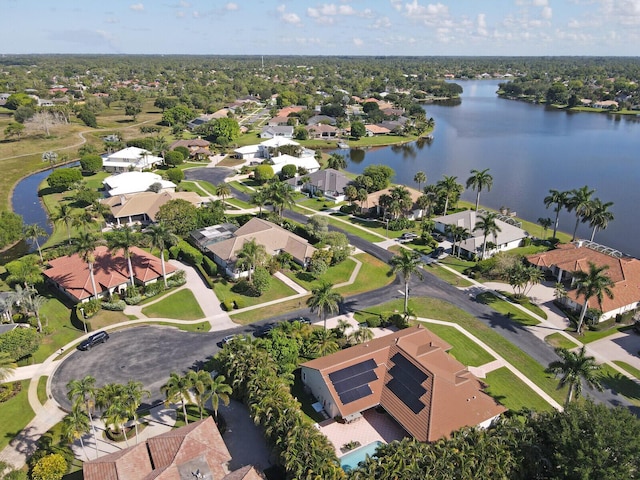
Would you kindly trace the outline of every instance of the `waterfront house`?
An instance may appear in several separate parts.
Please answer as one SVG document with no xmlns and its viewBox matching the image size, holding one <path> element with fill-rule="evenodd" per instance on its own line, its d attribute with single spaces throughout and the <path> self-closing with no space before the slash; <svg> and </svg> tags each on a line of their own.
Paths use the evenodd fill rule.
<svg viewBox="0 0 640 480">
<path fill-rule="evenodd" d="M 321 193 L 324 197 L 332 200 L 335 202 L 342 202 L 345 198 L 344 189 L 352 181 L 338 170 L 330 169 L 319 170 L 304 176 L 297 176 L 286 181 L 297 191 L 307 192 L 311 196 Z M 308 180 L 306 183 L 301 180 L 306 177 Z"/>
<path fill-rule="evenodd" d="M 160 192 L 174 192 L 176 187 L 174 183 L 163 179 L 160 175 L 150 172 L 126 172 L 110 176 L 103 180 L 103 186 L 108 196 L 124 195 L 147 191 L 154 184 L 160 184 Z"/>
<path fill-rule="evenodd" d="M 157 193 L 149 191 L 131 194 L 111 196 L 100 201 L 110 208 L 110 220 L 118 226 L 124 225 L 139 224 L 145 225 L 155 222 L 157 214 L 161 206 L 172 200 L 180 199 L 187 201 L 197 207 L 201 207 L 205 199 L 194 192 L 178 192 L 166 191 Z"/>
<path fill-rule="evenodd" d="M 150 169 L 158 165 L 162 164 L 164 160 L 161 157 L 155 156 L 147 150 L 136 147 L 127 147 L 127 148 L 108 154 L 102 156 L 104 170 L 108 172 L 127 172 L 136 171 L 141 172 L 146 169 Z"/>
<path fill-rule="evenodd" d="M 270 139 L 280 137 L 289 139 L 293 138 L 294 127 L 289 125 L 279 125 L 277 126 L 266 126 L 261 130 L 260 137 L 264 139 Z"/>
</svg>

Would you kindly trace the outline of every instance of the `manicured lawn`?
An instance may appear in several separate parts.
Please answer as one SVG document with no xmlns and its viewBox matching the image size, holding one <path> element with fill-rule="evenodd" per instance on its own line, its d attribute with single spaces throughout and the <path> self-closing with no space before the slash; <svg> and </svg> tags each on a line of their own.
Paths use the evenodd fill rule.
<svg viewBox="0 0 640 480">
<path fill-rule="evenodd" d="M 425 267 L 425 271 L 434 275 L 450 284 L 455 286 L 464 288 L 473 285 L 470 281 L 465 278 L 461 277 L 442 267 L 435 264 L 431 264 Z"/>
<path fill-rule="evenodd" d="M 216 164 L 217 167 L 234 167 L 240 165 L 244 163 L 244 160 L 240 159 L 233 158 L 229 156 L 228 156 Z"/>
<path fill-rule="evenodd" d="M 476 296 L 477 301 L 488 305 L 498 312 L 506 316 L 510 319 L 524 325 L 531 326 L 539 324 L 540 322 L 516 307 L 516 306 L 507 301 L 501 299 L 489 292 L 485 292 Z"/>
<path fill-rule="evenodd" d="M 544 366 L 507 340 L 494 330 L 466 312 L 445 301 L 426 297 L 416 297 L 410 299 L 410 306 L 418 316 L 456 323 L 488 345 L 553 398 L 561 404 L 564 400 L 566 389 L 557 390 L 558 380 L 552 375 L 545 373 L 546 365 Z M 403 311 L 403 299 L 398 299 L 391 302 L 373 307 L 361 312 L 356 312 L 356 319 L 360 322 L 364 321 L 371 313 L 378 314 L 382 312 L 397 311 Z"/>
<path fill-rule="evenodd" d="M 614 360 L 613 363 L 615 364 L 626 371 L 632 376 L 640 380 L 640 370 L 629 364 L 625 362 L 617 360 Z"/>
<path fill-rule="evenodd" d="M 475 266 L 475 262 L 473 262 L 449 255 L 438 261 L 441 263 L 459 272 L 464 274 L 467 269 Z"/>
<path fill-rule="evenodd" d="M 574 328 L 566 330 L 569 333 L 581 342 L 586 344 L 602 339 L 619 332 L 624 331 L 630 328 L 628 325 L 622 325 L 612 328 L 604 328 L 596 330 L 590 330 L 583 326 L 583 331 L 581 334 L 577 334 Z"/>
<path fill-rule="evenodd" d="M 336 203 L 331 200 L 314 197 L 315 198 L 308 198 L 297 202 L 298 204 L 317 211 L 323 211 L 329 208 L 339 207 L 346 202 Z"/>
<path fill-rule="evenodd" d="M 225 279 L 217 279 L 214 283 L 214 289 L 218 300 L 222 303 L 228 300 L 237 300 L 241 303 L 243 308 L 295 295 L 297 293 L 275 277 L 271 277 L 270 287 L 259 297 L 252 297 L 231 291 L 236 284 Z"/>
<path fill-rule="evenodd" d="M 466 336 L 455 328 L 449 326 L 430 323 L 424 323 L 425 327 L 441 338 L 452 346 L 452 349 L 448 352 L 460 362 L 467 366 L 480 366 L 495 360 L 495 358 Z"/>
<path fill-rule="evenodd" d="M 550 411 L 553 407 L 548 403 L 508 369 L 506 367 L 502 367 L 487 374 L 485 381 L 488 385 L 486 392 L 510 410 L 517 411 L 524 408 L 539 411 Z"/>
<path fill-rule="evenodd" d="M 254 193 L 255 193 L 255 188 L 250 188 L 250 187 L 246 185 L 246 182 L 232 181 L 233 182 L 228 182 L 228 185 L 232 188 L 250 195 Z"/>
<path fill-rule="evenodd" d="M 329 224 L 339 228 L 345 232 L 350 233 L 359 237 L 367 241 L 374 243 L 383 241 L 384 239 L 360 229 L 355 227 L 349 223 L 337 220 L 331 217 L 328 217 Z"/>
<path fill-rule="evenodd" d="M 193 293 L 188 289 L 183 289 L 172 294 L 164 298 L 160 301 L 156 303 L 143 308 L 142 312 L 149 317 L 154 318 L 169 318 L 185 320 L 193 320 L 203 318 L 204 314 Z"/>
<path fill-rule="evenodd" d="M 180 190 L 188 191 L 190 192 L 194 192 L 198 195 L 204 197 L 208 196 L 207 193 L 197 186 L 195 182 L 189 181 L 183 181 L 181 182 L 180 183 Z"/>
<path fill-rule="evenodd" d="M 555 348 L 559 348 L 572 349 L 579 346 L 570 340 L 560 333 L 554 333 L 545 337 L 545 341 L 550 345 Z"/>
<path fill-rule="evenodd" d="M 353 284 L 347 285 L 338 289 L 339 293 L 344 296 L 349 296 L 383 287 L 389 284 L 395 279 L 395 275 L 389 275 L 390 269 L 389 265 L 366 253 L 354 255 L 362 264 L 360 271 Z"/>
<path fill-rule="evenodd" d="M 37 387 L 37 394 L 38 400 L 42 406 L 43 405 L 45 404 L 48 398 L 47 399 L 46 389 L 46 385 L 48 378 L 48 376 L 41 376 L 39 379 Z"/>
<path fill-rule="evenodd" d="M 28 401 L 28 394 L 29 380 L 24 380 L 20 382 L 21 386 L 21 391 L 16 395 L 7 401 L 0 404 L 0 418 L 3 418 L 0 422 L 0 450 L 4 449 L 8 444 L 34 417 L 34 413 Z"/>
<path fill-rule="evenodd" d="M 240 313 L 228 312 L 231 316 L 232 321 L 241 325 L 246 325 L 263 319 L 281 315 L 294 312 L 303 308 L 306 306 L 306 302 L 309 296 L 299 298 L 282 302 L 272 305 L 255 309 Z M 311 321 L 315 320 L 313 317 Z"/>
<path fill-rule="evenodd" d="M 504 291 L 498 291 L 500 293 L 514 302 L 526 308 L 535 314 L 543 318 L 543 319 L 547 319 L 546 313 L 538 306 L 532 303 L 531 302 L 528 297 L 524 298 L 517 298 L 513 293 Z"/>
<path fill-rule="evenodd" d="M 323 282 L 328 282 L 334 285 L 348 281 L 356 265 L 352 259 L 348 258 L 340 263 L 329 268 L 326 273 L 316 280 L 307 271 L 299 271 L 295 272 L 291 271 L 282 272 L 288 277 L 300 285 L 308 291 L 318 287 Z"/>
<path fill-rule="evenodd" d="M 602 385 L 623 396 L 636 406 L 640 406 L 640 386 L 629 377 L 618 372 L 608 365 L 604 364 L 601 367 L 599 378 Z"/>
<path fill-rule="evenodd" d="M 256 206 L 238 199 L 236 198 L 227 198 L 224 203 L 242 209 L 249 209 L 256 208 Z"/>
<path fill-rule="evenodd" d="M 156 325 L 173 327 L 183 331 L 192 332 L 208 332 L 212 326 L 209 322 L 205 321 L 205 322 L 196 323 L 192 324 L 181 324 L 166 322 L 147 322 L 140 324 L 136 324 L 136 326 L 141 325 Z"/>
</svg>

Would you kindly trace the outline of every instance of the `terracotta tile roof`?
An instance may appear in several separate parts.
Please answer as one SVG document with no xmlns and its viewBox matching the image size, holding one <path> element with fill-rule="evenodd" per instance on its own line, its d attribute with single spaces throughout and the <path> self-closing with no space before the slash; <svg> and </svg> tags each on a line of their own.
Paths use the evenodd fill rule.
<svg viewBox="0 0 640 480">
<path fill-rule="evenodd" d="M 285 107 L 279 110 L 278 113 L 278 117 L 288 117 L 288 115 L 292 113 L 296 113 L 306 109 L 306 107 L 304 106 L 288 106 L 290 107 Z"/>
<path fill-rule="evenodd" d="M 175 192 L 165 191 L 160 193 L 150 192 L 143 192 L 132 194 L 120 195 L 112 196 L 100 201 L 111 208 L 111 215 L 115 218 L 128 218 L 126 217 L 146 214 L 152 222 L 154 221 L 160 207 L 171 200 L 180 199 L 185 200 L 196 206 L 201 205 L 204 199 L 194 192 Z"/>
<path fill-rule="evenodd" d="M 169 147 L 170 150 L 174 150 L 176 147 L 183 146 L 190 149 L 202 147 L 203 148 L 209 147 L 210 142 L 204 139 L 196 138 L 197 139 L 182 140 L 178 140 L 172 143 Z"/>
<path fill-rule="evenodd" d="M 304 363 L 301 367 L 319 371 L 342 417 L 380 405 L 419 441 L 434 441 L 464 426 L 475 426 L 502 413 L 507 410 L 482 391 L 482 384 L 465 366 L 446 353 L 451 346 L 426 329 L 419 326 L 410 328 Z M 372 394 L 346 404 L 342 402 L 329 376 L 333 373 L 371 359 L 378 365 L 374 371 L 377 378 L 369 383 Z M 395 394 L 389 384 L 393 377 L 392 370 L 397 362 L 406 367 L 407 362 L 420 371 L 427 378 L 419 385 L 426 392 L 418 398 L 424 406 L 417 414 Z"/>
<path fill-rule="evenodd" d="M 73 255 L 59 258 L 49 261 L 49 268 L 42 273 L 79 301 L 91 297 L 93 293 L 88 266 L 77 253 Z M 94 274 L 97 289 L 99 294 L 110 289 L 126 283 L 129 279 L 128 266 L 121 250 L 117 255 L 110 254 L 106 246 L 98 246 L 95 251 Z M 134 277 L 141 282 L 146 282 L 161 277 L 162 273 L 160 259 L 136 247 L 132 247 L 130 251 Z M 169 274 L 177 270 L 173 265 L 165 263 L 166 274 Z"/>
<path fill-rule="evenodd" d="M 371 124 L 366 124 L 365 127 L 366 130 L 374 134 L 387 134 L 391 132 L 388 128 L 380 126 L 381 125 Z"/>
<path fill-rule="evenodd" d="M 253 466 L 249 465 L 241 468 L 235 471 L 230 473 L 221 480 L 263 480 L 264 477 L 257 472 Z"/>
<path fill-rule="evenodd" d="M 567 272 L 588 271 L 590 262 L 599 267 L 606 266 L 610 267 L 604 272 L 614 283 L 612 290 L 614 298 L 610 300 L 605 294 L 603 298 L 601 310 L 605 313 L 640 302 L 640 260 L 632 257 L 624 257 L 618 258 L 586 247 L 573 244 L 560 244 L 556 249 L 526 257 L 531 264 L 549 269 L 558 268 Z M 576 289 L 566 292 L 569 298 L 579 304 L 584 304 L 584 297 L 577 298 Z M 596 300 L 591 300 L 590 305 L 594 307 L 599 306 Z"/>
<path fill-rule="evenodd" d="M 370 208 L 379 205 L 379 200 L 382 195 L 390 195 L 392 187 L 390 187 L 383 190 L 373 192 L 369 194 L 366 201 L 366 205 Z M 414 205 L 416 204 L 418 199 L 422 194 L 421 192 L 417 190 L 410 187 L 404 187 L 408 190 Z"/>
<path fill-rule="evenodd" d="M 245 243 L 254 239 L 256 242 L 265 246 L 267 253 L 273 255 L 282 250 L 288 252 L 299 262 L 303 262 L 312 256 L 316 249 L 304 239 L 273 223 L 255 217 L 234 232 L 234 237 L 206 247 L 219 258 L 224 260 L 230 263 L 234 263 L 237 259 L 236 255 L 242 248 Z"/>
<path fill-rule="evenodd" d="M 191 472 L 198 470 L 209 478 L 222 479 L 228 476 L 226 465 L 232 458 L 211 416 L 204 419 L 149 439 L 145 443 L 134 446 L 83 464 L 83 472 L 85 480 L 181 480 L 191 477 Z M 253 480 L 260 476 L 250 476 L 251 467 L 244 467 L 242 476 L 230 478 Z"/>
</svg>

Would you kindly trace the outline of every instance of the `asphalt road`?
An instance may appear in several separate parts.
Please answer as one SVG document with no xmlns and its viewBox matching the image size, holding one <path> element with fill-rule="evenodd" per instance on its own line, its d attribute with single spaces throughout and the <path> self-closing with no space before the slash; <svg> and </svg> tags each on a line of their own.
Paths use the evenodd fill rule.
<svg viewBox="0 0 640 480">
<path fill-rule="evenodd" d="M 204 180 L 214 185 L 218 185 L 224 182 L 225 178 L 231 175 L 235 174 L 235 170 L 231 168 L 221 167 L 208 168 L 204 167 L 202 168 L 188 169 L 184 170 L 185 176 L 185 180 Z"/>
</svg>

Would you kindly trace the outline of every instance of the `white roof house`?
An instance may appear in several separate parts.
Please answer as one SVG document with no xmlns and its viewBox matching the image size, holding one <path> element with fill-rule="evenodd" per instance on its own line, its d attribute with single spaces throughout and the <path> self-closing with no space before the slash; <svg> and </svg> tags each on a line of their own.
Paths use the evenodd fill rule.
<svg viewBox="0 0 640 480">
<path fill-rule="evenodd" d="M 161 157 L 154 156 L 150 151 L 136 147 L 127 147 L 125 149 L 103 156 L 103 166 L 106 171 L 111 172 L 128 172 L 134 170 L 140 172 L 145 169 L 151 168 L 155 165 L 160 164 L 164 161 Z"/>
<path fill-rule="evenodd" d="M 285 165 L 292 164 L 297 167 L 301 167 L 305 169 L 310 173 L 317 172 L 320 168 L 320 166 L 313 156 L 296 157 L 282 153 L 281 155 L 272 157 L 273 167 L 274 173 L 279 173 Z"/>
<path fill-rule="evenodd" d="M 150 172 L 140 172 L 135 171 L 131 172 L 126 172 L 108 177 L 102 182 L 109 196 L 122 195 L 130 194 L 147 191 L 152 184 L 156 183 L 160 183 L 162 187 L 160 191 L 175 191 L 176 185 L 172 182 L 164 180 L 160 175 Z"/>
</svg>

